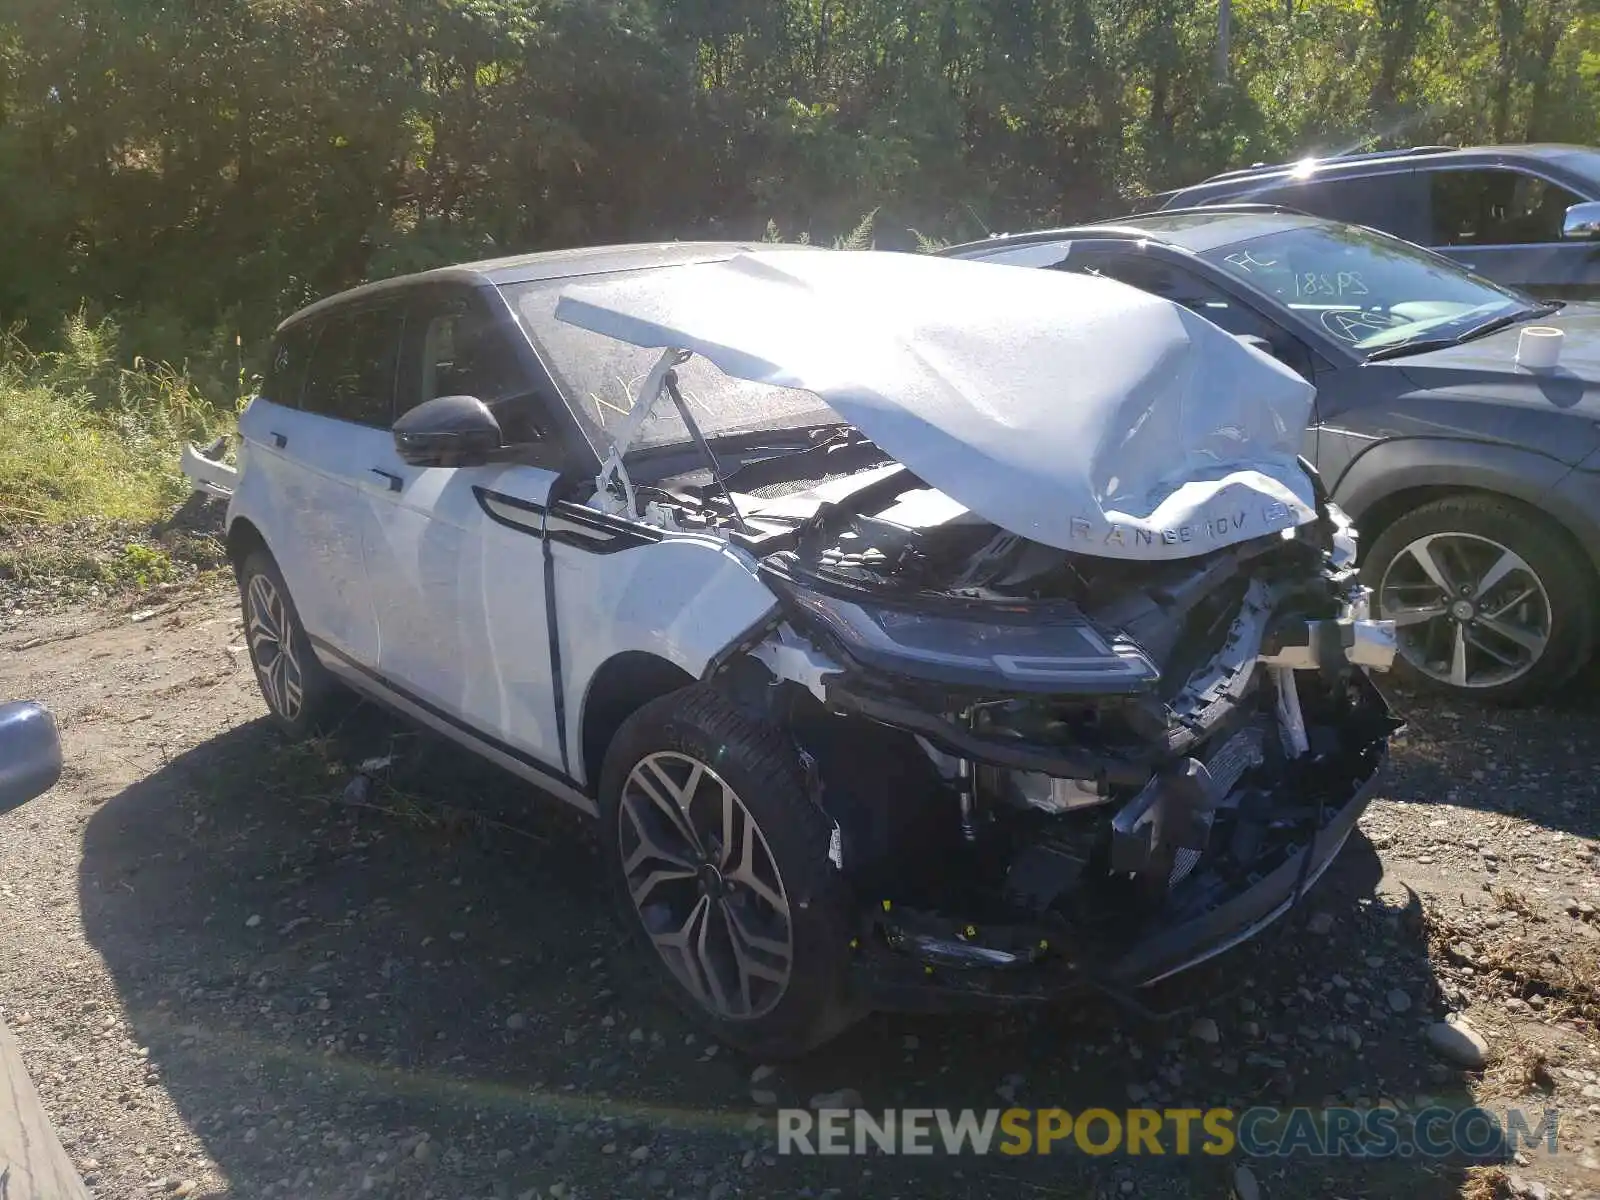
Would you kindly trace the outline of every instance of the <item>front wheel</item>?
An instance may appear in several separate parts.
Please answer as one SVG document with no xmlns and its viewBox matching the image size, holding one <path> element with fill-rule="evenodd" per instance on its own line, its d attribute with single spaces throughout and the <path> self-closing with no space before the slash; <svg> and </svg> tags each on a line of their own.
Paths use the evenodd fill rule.
<svg viewBox="0 0 1600 1200">
<path fill-rule="evenodd" d="M 1595 582 L 1580 549 L 1545 517 L 1518 504 L 1486 496 L 1455 496 L 1426 504 L 1395 521 L 1374 542 L 1363 567 L 1363 580 L 1373 591 L 1377 616 L 1396 622 L 1398 671 L 1434 691 L 1501 703 L 1526 703 L 1546 696 L 1588 661 L 1594 645 Z"/>
<path fill-rule="evenodd" d="M 859 1014 L 844 995 L 850 930 L 848 889 L 829 858 L 831 825 L 808 794 L 797 748 L 782 730 L 741 710 L 714 689 L 696 685 L 647 704 L 622 725 L 607 755 L 601 779 L 602 827 L 617 904 L 657 977 L 680 1008 L 721 1041 L 764 1058 L 795 1057 L 836 1035 Z"/>
</svg>

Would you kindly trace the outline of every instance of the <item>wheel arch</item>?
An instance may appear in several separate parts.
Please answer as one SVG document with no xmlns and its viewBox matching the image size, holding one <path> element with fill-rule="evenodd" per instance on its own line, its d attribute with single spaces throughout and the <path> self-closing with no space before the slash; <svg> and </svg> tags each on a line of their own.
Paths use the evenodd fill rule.
<svg viewBox="0 0 1600 1200">
<path fill-rule="evenodd" d="M 243 516 L 233 520 L 228 526 L 225 544 L 228 559 L 236 569 L 242 564 L 247 556 L 257 550 L 263 550 L 270 554 L 265 539 L 253 522 Z"/>
<path fill-rule="evenodd" d="M 597 791 L 604 758 L 618 729 L 635 712 L 652 701 L 694 684 L 696 680 L 688 671 L 665 658 L 645 651 L 627 650 L 613 655 L 595 671 L 585 692 L 575 733 L 584 785 L 592 793 Z"/>
<path fill-rule="evenodd" d="M 1398 439 L 1377 444 L 1354 461 L 1341 477 L 1331 498 L 1350 515 L 1358 530 L 1362 555 L 1400 517 L 1422 505 L 1449 497 L 1480 496 L 1519 510 L 1551 528 L 1571 543 L 1600 587 L 1600 513 L 1570 499 L 1560 486 L 1573 469 L 1546 456 L 1515 447 L 1473 442 L 1423 439 Z"/>
</svg>

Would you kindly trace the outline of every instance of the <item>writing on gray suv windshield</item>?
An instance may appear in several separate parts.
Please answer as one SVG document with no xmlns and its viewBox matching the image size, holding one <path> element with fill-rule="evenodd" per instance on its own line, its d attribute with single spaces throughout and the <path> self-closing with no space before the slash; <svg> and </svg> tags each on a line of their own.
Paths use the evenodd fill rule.
<svg viewBox="0 0 1600 1200">
<path fill-rule="evenodd" d="M 1488 322 L 1499 322 L 1508 315 L 1539 310 L 1528 298 L 1485 280 L 1409 243 L 1355 226 L 1331 222 L 1283 229 L 1200 251 L 1202 257 L 1280 302 L 1285 307 L 1358 352 L 1392 351 L 1415 341 L 1467 336 Z"/>
<path fill-rule="evenodd" d="M 551 374 L 602 454 L 611 448 L 611 434 L 628 414 L 642 383 L 660 356 L 660 350 L 640 347 L 556 319 L 553 314 L 563 289 L 575 282 L 594 283 L 609 276 L 586 276 L 580 281 L 557 279 L 504 286 L 502 290 Z M 814 393 L 744 381 L 724 374 L 710 363 L 696 356 L 676 369 L 681 393 L 703 435 L 710 440 L 748 433 L 809 429 L 844 422 Z M 691 436 L 674 405 L 662 399 L 630 444 L 631 451 L 690 443 Z"/>
</svg>

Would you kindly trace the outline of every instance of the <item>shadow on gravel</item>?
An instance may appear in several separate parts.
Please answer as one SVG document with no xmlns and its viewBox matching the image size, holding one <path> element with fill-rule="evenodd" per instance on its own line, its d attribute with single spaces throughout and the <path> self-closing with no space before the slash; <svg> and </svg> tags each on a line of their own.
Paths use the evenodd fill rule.
<svg viewBox="0 0 1600 1200">
<path fill-rule="evenodd" d="M 1404 776 L 1409 799 L 1438 802 L 1520 817 L 1549 829 L 1584 838 L 1600 838 L 1600 777 L 1595 773 L 1596 743 L 1600 735 L 1600 663 L 1599 659 L 1569 682 L 1560 694 L 1537 706 L 1507 708 L 1456 700 L 1439 700 L 1419 693 L 1387 689 L 1393 709 L 1408 722 L 1407 736 L 1395 744 L 1394 764 Z"/>
<path fill-rule="evenodd" d="M 332 745 L 289 748 L 261 721 L 237 728 L 181 756 L 102 806 L 86 830 L 80 891 L 88 935 L 113 974 L 152 1069 L 242 1196 L 586 1197 L 887 1196 L 1226 1196 L 1237 1158 L 1055 1154 L 1048 1157 L 776 1158 L 770 1133 L 751 1128 L 751 1062 L 709 1048 L 646 984 L 606 911 L 599 865 L 575 820 L 458 752 L 361 713 Z M 1462 1082 L 1427 1059 L 1419 1024 L 1437 1002 L 1418 915 L 1385 887 L 1378 857 L 1359 834 L 1306 903 L 1326 932 L 1307 932 L 1303 912 L 1258 943 L 1186 978 L 1172 992 L 1196 1011 L 1166 1024 L 1148 1024 L 1098 1005 L 1001 1017 L 873 1018 L 803 1062 L 783 1065 L 757 1086 L 794 1105 L 821 1091 L 855 1088 L 867 1107 L 1189 1108 L 1398 1103 L 1412 1109 L 1420 1092 L 1464 1106 Z M 1462 1163 L 1370 1162 L 1300 1157 L 1252 1164 L 1265 1196 L 1453 1196 L 1461 1189 Z M 352 761 L 395 752 L 397 768 L 356 806 L 343 799 Z M 1400 989 L 1412 1008 L 1398 1016 L 1388 997 Z"/>
</svg>

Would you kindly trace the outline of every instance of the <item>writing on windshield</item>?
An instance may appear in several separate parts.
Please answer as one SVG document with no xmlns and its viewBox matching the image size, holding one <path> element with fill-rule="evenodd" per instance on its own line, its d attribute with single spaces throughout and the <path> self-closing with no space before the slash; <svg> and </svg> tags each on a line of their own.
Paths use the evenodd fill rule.
<svg viewBox="0 0 1600 1200">
<path fill-rule="evenodd" d="M 1410 244 L 1356 227 L 1329 223 L 1284 229 L 1202 253 L 1204 257 L 1273 298 L 1295 315 L 1355 349 L 1368 351 L 1399 345 L 1425 335 L 1434 336 L 1457 324 L 1525 306 L 1528 301 Z"/>
</svg>

